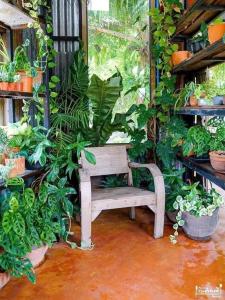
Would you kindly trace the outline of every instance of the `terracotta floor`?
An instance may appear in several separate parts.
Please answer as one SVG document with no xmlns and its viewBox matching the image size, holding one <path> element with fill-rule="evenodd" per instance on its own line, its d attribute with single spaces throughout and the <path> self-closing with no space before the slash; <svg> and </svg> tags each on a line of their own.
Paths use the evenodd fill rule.
<svg viewBox="0 0 225 300">
<path fill-rule="evenodd" d="M 0 299 L 9 300 L 171 300 L 195 299 L 195 286 L 216 288 L 221 283 L 225 290 L 225 218 L 221 218 L 219 226 L 211 241 L 202 243 L 192 241 L 180 234 L 178 245 L 171 245 L 167 236 L 171 233 L 171 226 L 167 225 L 164 239 L 155 240 L 151 237 L 153 228 L 151 212 L 139 208 L 136 222 L 129 220 L 125 210 L 110 211 L 101 215 L 94 224 L 93 233 L 95 248 L 91 251 L 73 250 L 62 244 L 57 245 L 49 251 L 45 263 L 36 270 L 37 276 L 37 284 L 33 285 L 25 279 L 12 280 L 0 293 Z M 74 225 L 75 236 L 79 236 L 79 227 Z M 225 299 L 225 291 L 223 289 L 221 299 Z M 201 296 L 196 299 L 214 299 Z"/>
</svg>

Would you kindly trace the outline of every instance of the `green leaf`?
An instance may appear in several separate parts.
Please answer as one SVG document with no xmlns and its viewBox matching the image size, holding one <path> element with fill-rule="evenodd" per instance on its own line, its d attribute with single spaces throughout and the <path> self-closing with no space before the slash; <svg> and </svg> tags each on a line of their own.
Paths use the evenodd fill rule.
<svg viewBox="0 0 225 300">
<path fill-rule="evenodd" d="M 95 154 L 93 154 L 90 152 L 86 150 L 84 150 L 85 157 L 89 163 L 93 164 L 94 166 L 96 163 L 96 159 L 94 155 Z"/>
</svg>

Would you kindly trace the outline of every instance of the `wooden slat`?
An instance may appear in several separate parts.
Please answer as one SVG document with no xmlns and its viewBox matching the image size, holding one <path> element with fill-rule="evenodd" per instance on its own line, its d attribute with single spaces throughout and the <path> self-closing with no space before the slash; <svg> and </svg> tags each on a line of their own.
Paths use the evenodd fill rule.
<svg viewBox="0 0 225 300">
<path fill-rule="evenodd" d="M 224 44 L 222 40 L 220 40 L 215 43 L 198 52 L 190 58 L 182 62 L 181 64 L 177 65 L 173 68 L 173 72 L 175 73 L 182 72 L 189 72 L 199 70 L 208 67 L 213 66 L 222 62 L 223 60 L 225 63 L 225 42 Z"/>
<path fill-rule="evenodd" d="M 5 0 L 0 0 L 0 21 L 4 24 L 14 29 L 19 28 L 20 28 L 27 25 L 28 23 L 32 23 L 34 21 L 33 20 L 24 9 L 20 8 L 17 6 L 9 3 Z"/>
<path fill-rule="evenodd" d="M 106 147 L 91 147 L 87 149 L 89 151 L 95 155 L 96 161 L 96 165 L 93 165 L 88 162 L 85 157 L 84 153 L 82 153 L 81 160 L 81 162 L 82 168 L 88 172 L 90 176 L 98 176 L 103 175 L 118 174 L 127 173 L 129 172 L 128 161 L 127 155 L 126 146 L 108 146 Z"/>
<path fill-rule="evenodd" d="M 176 37 L 179 35 L 192 35 L 198 31 L 202 23 L 204 22 L 208 23 L 221 13 L 222 9 L 223 8 L 218 8 L 223 6 L 225 11 L 225 4 L 224 0 L 197 0 L 195 4 L 186 11 L 177 24 L 177 28 L 175 36 Z"/>
</svg>

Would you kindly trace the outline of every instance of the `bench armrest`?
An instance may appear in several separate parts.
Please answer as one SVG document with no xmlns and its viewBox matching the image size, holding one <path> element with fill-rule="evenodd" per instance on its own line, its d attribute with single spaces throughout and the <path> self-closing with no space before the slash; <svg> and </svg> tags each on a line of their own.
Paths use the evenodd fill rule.
<svg viewBox="0 0 225 300">
<path fill-rule="evenodd" d="M 153 177 L 154 181 L 155 191 L 157 198 L 159 198 L 163 200 L 165 203 L 165 187 L 163 175 L 159 168 L 158 168 L 156 164 L 152 163 L 146 164 L 137 163 L 133 162 L 130 162 L 129 165 L 130 168 L 146 168 L 149 170 Z"/>
</svg>

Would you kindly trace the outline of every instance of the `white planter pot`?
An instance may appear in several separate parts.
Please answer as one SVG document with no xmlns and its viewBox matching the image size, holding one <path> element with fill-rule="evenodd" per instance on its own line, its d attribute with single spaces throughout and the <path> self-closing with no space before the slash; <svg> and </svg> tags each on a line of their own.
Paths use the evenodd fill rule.
<svg viewBox="0 0 225 300">
<path fill-rule="evenodd" d="M 1 289 L 8 283 L 10 279 L 10 275 L 9 274 L 5 272 L 6 273 L 0 273 L 0 289 Z"/>
<path fill-rule="evenodd" d="M 45 246 L 43 246 L 39 248 L 33 249 L 30 253 L 26 255 L 26 259 L 27 257 L 31 262 L 34 268 L 38 266 L 44 261 L 45 255 L 47 253 L 48 247 L 46 244 Z"/>
</svg>

